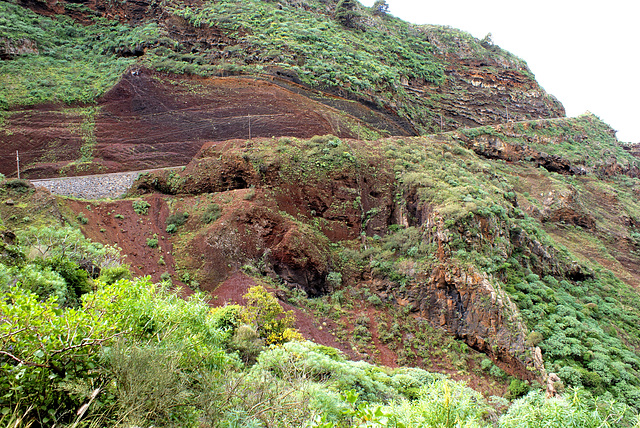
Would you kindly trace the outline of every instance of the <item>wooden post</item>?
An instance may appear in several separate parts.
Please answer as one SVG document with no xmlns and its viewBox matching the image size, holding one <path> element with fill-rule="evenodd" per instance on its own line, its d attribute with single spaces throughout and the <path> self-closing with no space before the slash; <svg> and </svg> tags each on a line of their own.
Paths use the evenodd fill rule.
<svg viewBox="0 0 640 428">
<path fill-rule="evenodd" d="M 249 135 L 249 140 L 251 140 L 251 117 L 252 116 L 248 115 L 248 119 Z"/>
<path fill-rule="evenodd" d="M 506 114 L 507 122 L 509 122 L 509 114 L 508 107 L 506 107 Z"/>
<path fill-rule="evenodd" d="M 20 179 L 20 167 L 19 152 L 20 151 L 16 150 L 16 154 L 17 170 L 17 178 Z"/>
<path fill-rule="evenodd" d="M 441 113 L 440 115 L 440 122 L 441 134 L 443 131 L 443 118 Z"/>
</svg>

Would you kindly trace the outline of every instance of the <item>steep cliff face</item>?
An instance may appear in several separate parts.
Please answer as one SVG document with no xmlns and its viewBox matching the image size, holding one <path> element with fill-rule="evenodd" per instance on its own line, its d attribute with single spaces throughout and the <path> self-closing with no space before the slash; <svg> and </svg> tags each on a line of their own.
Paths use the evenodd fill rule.
<svg viewBox="0 0 640 428">
<path fill-rule="evenodd" d="M 453 129 L 535 119 L 542 119 L 565 116 L 565 110 L 560 102 L 541 88 L 524 62 L 488 42 L 475 40 L 465 33 L 448 31 L 436 26 L 423 26 L 419 27 L 446 65 L 445 71 L 447 78 L 444 84 L 437 87 L 421 85 L 421 81 L 407 80 L 402 82 L 405 89 L 414 93 L 430 112 L 433 130 L 449 131 Z M 437 104 L 429 108 L 429 98 L 437 98 Z"/>
<path fill-rule="evenodd" d="M 519 123 L 507 123 L 488 128 L 462 130 L 457 136 L 466 146 L 484 157 L 512 162 L 524 161 L 533 162 L 549 171 L 571 175 L 593 174 L 611 177 L 622 175 L 637 178 L 640 173 L 637 162 L 634 158 L 633 146 L 619 144 L 615 137 L 615 131 L 591 114 L 586 114 L 574 119 L 554 121 L 538 121 Z"/>
<path fill-rule="evenodd" d="M 22 172 L 25 177 L 33 178 L 135 170 L 188 164 L 205 141 L 280 135 L 296 137 L 310 137 L 314 135 L 333 134 L 345 137 L 355 137 L 360 134 L 379 135 L 375 129 L 337 110 L 264 80 L 228 77 L 224 78 L 207 78 L 172 75 L 134 67 L 93 106 L 70 107 L 62 105 L 44 105 L 29 109 L 20 109 L 5 113 L 3 126 L 0 132 L 7 143 L 1 149 L 0 172 L 9 175 L 15 173 L 15 160 L 10 157 L 17 150 L 21 151 Z"/>
</svg>

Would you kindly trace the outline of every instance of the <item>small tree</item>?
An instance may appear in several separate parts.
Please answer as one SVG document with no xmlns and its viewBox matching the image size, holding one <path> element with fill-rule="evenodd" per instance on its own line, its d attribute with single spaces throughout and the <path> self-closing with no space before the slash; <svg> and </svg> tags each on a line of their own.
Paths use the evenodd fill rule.
<svg viewBox="0 0 640 428">
<path fill-rule="evenodd" d="M 389 10 L 389 6 L 385 0 L 376 0 L 373 5 L 372 7 L 373 13 L 375 16 L 383 16 L 387 14 Z"/>
<path fill-rule="evenodd" d="M 243 296 L 247 304 L 243 309 L 241 313 L 241 318 L 245 323 L 254 327 L 260 337 L 264 338 L 267 344 L 280 344 L 292 340 L 300 339 L 303 337 L 293 328 L 294 320 L 293 311 L 289 311 L 285 312 L 278 302 L 277 299 L 262 286 L 250 287 L 247 293 Z"/>
<path fill-rule="evenodd" d="M 352 28 L 356 28 L 356 22 L 359 16 L 359 15 L 356 9 L 357 7 L 357 2 L 354 0 L 341 0 L 336 4 L 335 15 L 336 20 L 346 27 Z"/>
</svg>

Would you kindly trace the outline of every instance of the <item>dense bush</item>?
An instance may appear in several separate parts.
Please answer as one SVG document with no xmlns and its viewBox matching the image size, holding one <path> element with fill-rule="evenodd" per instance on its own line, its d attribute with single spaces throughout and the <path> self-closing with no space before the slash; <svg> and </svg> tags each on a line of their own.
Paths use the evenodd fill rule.
<svg viewBox="0 0 640 428">
<path fill-rule="evenodd" d="M 106 268 L 101 270 L 98 280 L 109 285 L 110 285 L 119 280 L 124 279 L 132 279 L 131 273 L 128 266 L 120 265 Z"/>
<path fill-rule="evenodd" d="M 253 328 L 261 338 L 265 340 L 266 344 L 280 344 L 301 338 L 301 336 L 293 328 L 294 321 L 293 312 L 289 311 L 285 312 L 277 301 L 277 299 L 262 286 L 255 286 L 250 288 L 244 296 L 246 306 L 241 310 L 240 315 L 242 321 Z"/>
<path fill-rule="evenodd" d="M 347 360 L 337 350 L 307 342 L 289 342 L 252 351 L 257 362 L 248 369 L 233 354 L 244 317 L 242 307 L 232 306 L 212 309 L 197 295 L 186 301 L 146 280 L 121 280 L 111 284 L 99 283 L 96 291 L 83 295 L 81 308 L 60 309 L 54 296 L 42 302 L 32 293 L 13 286 L 1 294 L 0 309 L 4 322 L 0 324 L 0 389 L 9 392 L 0 398 L 3 414 L 24 415 L 41 425 L 72 423 L 77 417 L 75 412 L 85 404 L 83 417 L 87 424 L 98 423 L 102 426 L 149 425 L 191 426 L 198 421 L 215 426 L 267 426 L 300 427 L 312 420 L 311 426 L 325 427 L 368 426 L 401 426 L 491 427 L 487 416 L 490 410 L 481 395 L 461 384 L 418 369 L 392 369 Z M 549 427 L 575 420 L 576 426 L 612 426 L 631 422 L 631 415 L 625 406 L 592 399 L 578 391 L 567 398 L 543 399 L 541 393 L 533 392 L 512 407 L 500 420 L 500 426 L 537 426 L 526 423 L 543 420 Z"/>
<path fill-rule="evenodd" d="M 612 400 L 595 400 L 582 390 L 569 391 L 568 396 L 551 399 L 545 398 L 542 391 L 532 391 L 526 396 L 513 403 L 506 414 L 500 417 L 499 428 L 514 428 L 555 427 L 559 428 L 572 427 L 609 427 L 628 426 L 635 422 L 635 418 L 629 408 Z"/>
</svg>

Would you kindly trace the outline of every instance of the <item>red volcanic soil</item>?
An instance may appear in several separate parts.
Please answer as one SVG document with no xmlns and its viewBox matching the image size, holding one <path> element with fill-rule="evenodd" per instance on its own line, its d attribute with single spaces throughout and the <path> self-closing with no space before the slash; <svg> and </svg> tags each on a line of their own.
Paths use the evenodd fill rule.
<svg viewBox="0 0 640 428">
<path fill-rule="evenodd" d="M 147 215 L 140 215 L 134 211 L 131 200 L 126 200 L 91 202 L 75 200 L 66 200 L 67 206 L 77 214 L 82 214 L 88 221 L 80 226 L 84 234 L 93 241 L 111 245 L 116 242 L 125 256 L 124 262 L 129 265 L 134 276 L 150 275 L 153 281 L 159 282 L 161 273 L 167 272 L 171 275 L 174 285 L 181 287 L 181 295 L 186 296 L 192 292 L 178 280 L 179 276 L 175 269 L 174 249 L 171 243 L 171 237 L 165 230 L 166 219 L 169 214 L 169 208 L 164 198 L 158 195 L 152 195 L 143 199 L 150 204 Z M 281 300 L 280 303 L 286 311 L 293 310 L 296 322 L 296 327 L 305 338 L 324 345 L 338 348 L 351 357 L 355 357 L 349 346 L 339 343 L 331 333 L 333 321 L 329 320 L 317 319 L 308 313 Z M 250 287 L 257 285 L 254 279 L 237 270 L 211 292 L 212 299 L 211 303 L 215 306 L 221 306 L 225 304 L 244 304 L 243 296 Z M 158 240 L 157 248 L 150 247 L 146 242 L 156 236 Z M 267 289 L 279 296 L 278 290 Z M 165 264 L 159 264 L 161 256 Z"/>
<path fill-rule="evenodd" d="M 187 164 L 198 151 L 205 141 L 218 141 L 238 138 L 283 136 L 302 137 L 331 134 L 343 137 L 356 137 L 349 129 L 355 124 L 367 127 L 351 116 L 265 80 L 235 77 L 215 78 L 169 75 L 145 69 L 132 69 L 107 93 L 98 101 L 97 108 L 85 106 L 42 105 L 27 109 L 9 112 L 0 135 L 3 139 L 0 148 L 0 172 L 8 176 L 16 174 L 15 152 L 19 149 L 23 176 L 30 178 L 42 178 L 60 175 L 82 175 L 91 173 L 127 171 Z M 64 168 L 69 163 L 80 159 L 83 145 L 85 154 L 92 149 L 93 162 Z"/>
<path fill-rule="evenodd" d="M 173 252 L 169 234 L 165 231 L 166 225 L 166 218 L 169 214 L 169 210 L 165 200 L 156 194 L 145 199 L 150 205 L 147 215 L 142 215 L 135 212 L 132 205 L 133 200 L 95 201 L 65 200 L 68 207 L 72 209 L 76 214 L 80 214 L 87 219 L 86 224 L 80 224 L 83 234 L 93 241 L 108 245 L 117 245 L 121 250 L 121 254 L 125 255 L 123 262 L 129 265 L 133 276 L 144 276 L 149 275 L 153 281 L 159 282 L 162 274 L 167 271 L 171 276 L 175 286 L 182 286 L 176 273 Z M 148 245 L 148 239 L 154 239 L 158 240 L 157 247 L 153 248 Z M 183 296 L 191 293 L 184 287 Z"/>
</svg>

